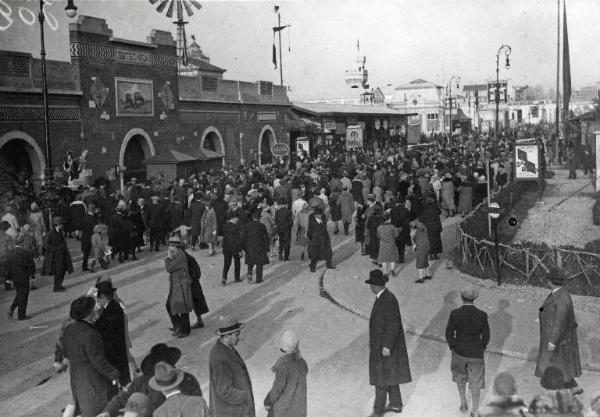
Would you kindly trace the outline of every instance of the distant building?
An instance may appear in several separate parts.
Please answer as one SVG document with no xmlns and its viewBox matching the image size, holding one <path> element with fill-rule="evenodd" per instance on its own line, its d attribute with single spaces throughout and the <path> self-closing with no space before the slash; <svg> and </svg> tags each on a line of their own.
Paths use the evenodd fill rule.
<svg viewBox="0 0 600 417">
<path fill-rule="evenodd" d="M 422 133 L 431 133 L 442 132 L 444 129 L 444 87 L 422 79 L 417 79 L 399 86 L 395 88 L 394 95 L 388 104 L 389 107 L 397 110 L 402 114 L 417 114 L 412 117 L 414 123 L 420 123 Z"/>
</svg>

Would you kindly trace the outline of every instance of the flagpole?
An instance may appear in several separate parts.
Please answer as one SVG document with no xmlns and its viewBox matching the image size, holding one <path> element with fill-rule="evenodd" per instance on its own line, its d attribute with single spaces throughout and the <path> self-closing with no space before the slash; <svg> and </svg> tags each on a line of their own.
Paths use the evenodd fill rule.
<svg viewBox="0 0 600 417">
<path fill-rule="evenodd" d="M 283 74 L 282 69 L 283 65 L 282 60 L 282 53 L 281 28 L 281 21 L 280 14 L 278 11 L 278 24 L 279 32 L 278 30 L 279 44 L 279 59 L 280 79 L 280 85 L 283 86 Z"/>
<path fill-rule="evenodd" d="M 555 153 L 555 157 L 560 165 L 559 152 L 559 138 L 560 134 L 559 130 L 560 100 L 559 84 L 560 68 L 560 0 L 557 0 L 557 44 L 556 83 L 556 103 L 555 118 L 556 128 Z"/>
</svg>

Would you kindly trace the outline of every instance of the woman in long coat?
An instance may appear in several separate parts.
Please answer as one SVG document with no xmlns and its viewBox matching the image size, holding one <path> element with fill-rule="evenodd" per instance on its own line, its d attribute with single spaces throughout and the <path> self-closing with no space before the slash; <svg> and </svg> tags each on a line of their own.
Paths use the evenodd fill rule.
<svg viewBox="0 0 600 417">
<path fill-rule="evenodd" d="M 416 255 L 416 267 L 418 274 L 418 279 L 414 282 L 422 283 L 427 279 L 431 279 L 431 276 L 429 272 L 429 261 L 428 263 L 430 246 L 427 228 L 423 222 L 419 219 L 416 219 L 413 224 L 416 229 L 413 239 L 413 250 Z"/>
<path fill-rule="evenodd" d="M 352 195 L 346 188 L 342 188 L 342 191 L 339 197 L 337 205 L 339 205 L 341 218 L 344 228 L 345 235 L 348 235 L 349 226 L 352 222 L 353 212 L 354 214 L 355 204 Z"/>
<path fill-rule="evenodd" d="M 191 229 L 190 233 L 192 237 L 192 250 L 196 250 L 195 249 L 199 239 L 202 243 L 201 235 L 202 231 L 202 222 L 204 213 L 207 211 L 202 201 L 196 196 L 193 201 L 189 210 L 189 221 Z"/>
<path fill-rule="evenodd" d="M 213 256 L 215 253 L 214 249 L 214 245 L 217 241 L 218 238 L 217 233 L 217 219 L 216 212 L 212 206 L 203 212 L 201 223 L 201 236 L 200 241 L 209 245 L 209 256 Z"/>
<path fill-rule="evenodd" d="M 399 235 L 399 231 L 391 222 L 391 216 L 388 211 L 384 216 L 385 222 L 377 228 L 377 236 L 379 240 L 379 248 L 377 262 L 383 265 L 384 273 L 389 274 L 396 275 L 395 269 L 395 265 L 398 260 L 398 252 L 396 244 L 396 241 Z"/>
<path fill-rule="evenodd" d="M 334 224 L 334 234 L 339 233 L 339 222 L 342 218 L 339 200 L 341 194 L 337 191 L 332 191 L 329 197 L 329 207 L 331 220 Z"/>
<path fill-rule="evenodd" d="M 377 231 L 379 226 L 384 222 L 383 211 L 382 207 L 378 204 L 373 206 L 373 213 L 368 219 L 366 225 L 366 233 L 368 233 L 369 240 L 368 249 L 369 254 L 372 260 L 376 260 L 378 256 L 379 252 L 379 240 L 377 236 Z"/>
<path fill-rule="evenodd" d="M 191 287 L 191 279 L 189 274 L 187 258 L 183 249 L 183 244 L 178 236 L 173 236 L 167 243 L 169 246 L 168 255 L 165 261 L 165 269 L 169 274 L 169 293 L 166 306 L 167 311 L 171 319 L 176 336 L 180 338 L 189 335 L 190 331 L 189 313 L 193 310 L 193 297 Z"/>
<path fill-rule="evenodd" d="M 430 256 L 432 260 L 439 259 L 438 254 L 442 253 L 443 249 L 442 244 L 441 233 L 443 229 L 440 218 L 441 211 L 433 199 L 427 198 L 425 207 L 420 215 L 420 219 L 427 228 L 430 248 Z"/>
<path fill-rule="evenodd" d="M 441 206 L 444 211 L 448 213 L 448 217 L 452 217 L 455 213 L 454 194 L 454 185 L 452 179 L 452 174 L 447 173 L 444 178 L 441 184 Z"/>
<path fill-rule="evenodd" d="M 305 260 L 305 254 L 308 243 L 307 231 L 308 231 L 310 213 L 308 204 L 306 202 L 300 213 L 298 213 L 296 220 L 296 234 L 295 232 L 296 239 L 296 243 L 302 247 L 301 260 Z"/>
<path fill-rule="evenodd" d="M 473 194 L 473 185 L 471 181 L 467 181 L 465 177 L 463 177 L 463 181 L 459 188 L 459 198 L 457 210 L 463 217 L 467 214 L 472 210 Z"/>
</svg>

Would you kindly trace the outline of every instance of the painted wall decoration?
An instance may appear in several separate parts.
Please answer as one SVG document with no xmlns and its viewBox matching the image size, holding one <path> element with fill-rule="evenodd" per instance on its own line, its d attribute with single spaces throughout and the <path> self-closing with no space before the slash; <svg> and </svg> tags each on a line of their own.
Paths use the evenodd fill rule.
<svg viewBox="0 0 600 417">
<path fill-rule="evenodd" d="M 166 81 L 163 86 L 159 94 L 165 110 L 169 111 L 174 110 L 175 106 L 175 98 L 171 90 L 169 85 L 169 81 Z"/>
<path fill-rule="evenodd" d="M 132 79 L 127 78 L 115 77 L 115 83 L 116 115 L 119 117 L 128 116 L 154 117 L 154 107 L 153 84 L 152 80 Z"/>
<path fill-rule="evenodd" d="M 95 81 L 90 89 L 90 96 L 94 102 L 97 108 L 101 110 L 109 94 L 109 88 L 105 87 L 100 77 L 96 77 Z"/>
</svg>

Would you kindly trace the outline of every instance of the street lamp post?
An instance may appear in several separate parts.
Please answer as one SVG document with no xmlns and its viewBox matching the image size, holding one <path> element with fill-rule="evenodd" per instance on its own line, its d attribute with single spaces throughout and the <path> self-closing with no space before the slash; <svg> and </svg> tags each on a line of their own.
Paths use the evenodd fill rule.
<svg viewBox="0 0 600 417">
<path fill-rule="evenodd" d="M 509 57 L 511 53 L 512 49 L 509 45 L 503 44 L 498 50 L 496 57 L 496 77 L 495 100 L 495 135 L 496 139 L 498 138 L 499 120 L 499 108 L 500 96 L 499 69 L 499 61 L 500 53 L 504 50 L 506 61 L 505 65 L 506 69 L 510 69 L 510 62 Z"/>
<path fill-rule="evenodd" d="M 45 0 L 39 0 L 40 9 L 38 19 L 40 25 L 41 57 L 42 85 L 43 105 L 44 137 L 46 164 L 46 169 L 44 175 L 45 185 L 45 189 L 40 197 L 48 216 L 48 226 L 51 227 L 52 218 L 59 198 L 56 189 L 56 183 L 54 179 L 53 172 L 51 154 L 50 125 L 49 127 L 49 109 L 47 80 L 46 61 L 45 36 L 44 30 L 45 16 L 44 12 Z M 68 0 L 68 4 L 65 8 L 66 15 L 70 18 L 76 17 L 77 8 L 74 4 L 74 0 Z"/>
<path fill-rule="evenodd" d="M 456 82 L 456 88 L 458 89 L 461 81 L 461 77 L 459 76 L 451 76 L 447 84 L 447 90 L 449 93 L 449 129 L 450 137 L 452 134 L 452 130 L 453 132 L 452 125 L 452 81 L 455 80 Z M 458 102 L 457 104 L 457 109 L 458 107 Z"/>
</svg>

